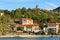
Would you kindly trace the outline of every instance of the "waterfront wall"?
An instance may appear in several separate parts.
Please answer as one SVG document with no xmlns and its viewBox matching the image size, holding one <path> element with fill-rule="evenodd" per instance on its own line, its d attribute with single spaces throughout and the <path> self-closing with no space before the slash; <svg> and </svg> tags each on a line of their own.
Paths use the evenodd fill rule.
<svg viewBox="0 0 60 40">
<path fill-rule="evenodd" d="M 38 37 L 43 38 L 44 37 L 49 38 L 53 37 L 51 38 L 55 37 L 59 37 L 60 39 L 60 35 L 32 35 L 34 36 L 30 35 L 4 35 L 4 36 L 0 36 L 0 38 L 4 38 L 5 37 L 5 38 L 10 37 L 19 37 L 30 38 L 37 38 Z"/>
</svg>

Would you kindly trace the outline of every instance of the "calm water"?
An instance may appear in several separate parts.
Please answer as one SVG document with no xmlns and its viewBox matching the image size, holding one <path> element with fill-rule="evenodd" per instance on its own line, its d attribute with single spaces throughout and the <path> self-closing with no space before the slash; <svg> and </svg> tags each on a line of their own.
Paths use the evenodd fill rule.
<svg viewBox="0 0 60 40">
<path fill-rule="evenodd" d="M 0 38 L 0 40 L 60 40 L 60 38 Z"/>
</svg>

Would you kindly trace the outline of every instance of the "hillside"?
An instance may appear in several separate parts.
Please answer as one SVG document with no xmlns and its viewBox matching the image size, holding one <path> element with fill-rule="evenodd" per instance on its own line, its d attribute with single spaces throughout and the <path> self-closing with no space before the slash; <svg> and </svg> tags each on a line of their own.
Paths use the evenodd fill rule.
<svg viewBox="0 0 60 40">
<path fill-rule="evenodd" d="M 37 22 L 41 27 L 44 23 L 48 23 L 51 22 L 49 23 L 54 22 L 52 23 L 56 22 L 60 22 L 60 12 L 59 12 L 55 10 L 59 10 L 60 7 L 56 9 L 53 9 L 56 11 L 50 11 L 38 8 L 38 7 L 30 9 L 32 8 L 30 8 L 26 9 L 25 7 L 21 8 L 18 8 L 14 10 L 8 11 L 10 10 L 0 10 L 0 13 L 4 13 L 4 17 L 3 15 L 0 19 L 3 19 L 1 20 L 0 20 L 2 23 L 6 23 L 10 22 L 8 23 L 13 23 L 14 21 L 14 19 L 19 19 L 23 17 L 26 18 L 32 18 L 36 24 Z M 13 21 L 12 22 L 10 21 L 11 20 L 12 17 Z M 9 19 L 10 19 L 10 20 L 7 20 Z M 8 17 L 9 17 L 10 18 L 8 18 Z"/>
<path fill-rule="evenodd" d="M 60 11 L 60 6 L 54 9 L 52 10 L 55 11 Z"/>
</svg>

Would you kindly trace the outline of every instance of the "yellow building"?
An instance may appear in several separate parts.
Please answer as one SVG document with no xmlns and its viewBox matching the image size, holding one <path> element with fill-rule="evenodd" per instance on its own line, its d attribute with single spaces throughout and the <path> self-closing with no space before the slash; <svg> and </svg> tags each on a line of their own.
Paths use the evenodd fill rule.
<svg viewBox="0 0 60 40">
<path fill-rule="evenodd" d="M 22 18 L 19 20 L 19 24 L 16 25 L 15 30 L 18 31 L 17 28 L 19 27 L 23 27 L 24 29 L 22 30 L 26 31 L 37 32 L 39 31 L 39 25 L 35 23 L 33 23 L 33 19 L 29 18 Z"/>
</svg>

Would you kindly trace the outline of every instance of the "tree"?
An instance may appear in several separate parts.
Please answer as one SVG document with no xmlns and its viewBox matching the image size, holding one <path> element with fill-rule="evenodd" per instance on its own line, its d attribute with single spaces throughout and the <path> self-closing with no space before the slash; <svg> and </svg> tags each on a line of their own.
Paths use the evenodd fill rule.
<svg viewBox="0 0 60 40">
<path fill-rule="evenodd" d="M 15 18 L 20 18 L 21 16 L 21 9 L 19 8 L 15 10 Z"/>
<path fill-rule="evenodd" d="M 10 15 L 10 11 L 8 10 L 4 10 L 5 15 Z"/>
<path fill-rule="evenodd" d="M 7 23 L 7 17 L 6 16 L 2 16 L 1 21 L 4 25 L 5 24 Z"/>
<path fill-rule="evenodd" d="M 1 26 L 0 24 L 0 31 L 2 34 L 3 35 L 4 35 L 10 31 L 11 30 L 6 24 L 2 24 Z"/>
<path fill-rule="evenodd" d="M 24 14 L 27 12 L 26 8 L 24 6 L 21 10 L 21 13 Z"/>
<path fill-rule="evenodd" d="M 15 16 L 15 10 L 12 10 L 11 13 L 11 15 L 10 15 L 13 19 Z"/>
</svg>

